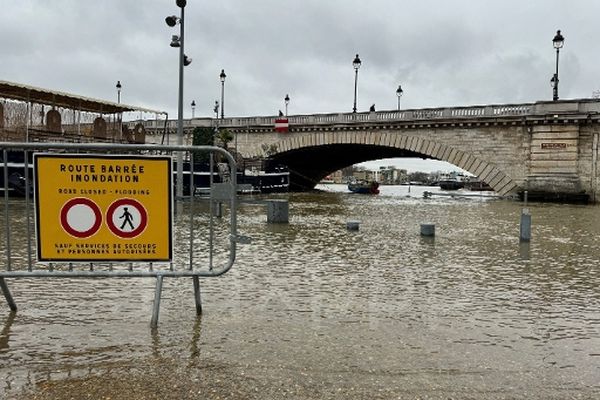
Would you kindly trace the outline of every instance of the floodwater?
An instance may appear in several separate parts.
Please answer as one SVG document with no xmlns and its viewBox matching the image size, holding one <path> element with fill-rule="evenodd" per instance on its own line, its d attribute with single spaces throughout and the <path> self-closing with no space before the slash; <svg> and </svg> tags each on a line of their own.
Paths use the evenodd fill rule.
<svg viewBox="0 0 600 400">
<path fill-rule="evenodd" d="M 269 196 L 290 199 L 290 224 L 267 224 L 264 207 L 241 205 L 239 215 L 239 233 L 252 237 L 252 244 L 240 245 L 234 269 L 221 277 L 202 279 L 203 314 L 196 318 L 191 278 L 165 279 L 158 329 L 149 329 L 155 282 L 153 278 L 84 280 L 6 279 L 20 310 L 12 315 L 5 304 L 0 306 L 0 397 L 15 399 L 109 399 L 179 399 L 184 398 L 263 399 L 600 399 L 600 207 L 531 203 L 532 239 L 528 244 L 519 243 L 519 220 L 523 203 L 486 197 L 421 197 L 428 187 L 382 186 L 380 196 L 350 194 L 340 185 L 327 185 L 323 192 Z M 436 224 L 435 239 L 420 237 L 420 223 Z M 346 231 L 347 220 L 360 220 L 360 231 Z M 13 235 L 18 239 L 26 234 L 15 225 Z"/>
</svg>

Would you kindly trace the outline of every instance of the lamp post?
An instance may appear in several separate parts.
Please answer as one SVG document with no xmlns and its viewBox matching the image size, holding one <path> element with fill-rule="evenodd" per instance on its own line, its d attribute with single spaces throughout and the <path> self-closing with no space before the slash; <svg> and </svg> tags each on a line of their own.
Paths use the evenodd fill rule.
<svg viewBox="0 0 600 400">
<path fill-rule="evenodd" d="M 285 115 L 287 118 L 288 114 L 288 107 L 290 100 L 289 94 L 286 94 L 285 99 L 284 97 L 285 107 Z"/>
<path fill-rule="evenodd" d="M 121 90 L 122 86 L 120 82 L 121 81 L 117 81 L 116 87 L 117 91 L 117 99 L 119 104 L 120 104 Z"/>
<path fill-rule="evenodd" d="M 116 84 L 117 94 L 117 100 L 118 104 L 120 104 L 121 90 L 122 86 L 120 82 L 120 80 L 118 80 Z M 118 114 L 119 126 L 119 140 L 122 141 L 122 112 Z M 43 110 L 42 113 L 43 115 Z"/>
<path fill-rule="evenodd" d="M 401 98 L 403 94 L 403 88 L 402 90 L 401 85 L 399 85 L 397 91 L 396 89 L 396 93 L 398 101 L 397 109 L 400 110 L 400 104 Z"/>
<path fill-rule="evenodd" d="M 173 27 L 179 22 L 180 28 L 180 32 L 179 36 L 175 35 L 172 36 L 171 47 L 179 47 L 179 79 L 178 102 L 177 142 L 179 146 L 183 146 L 183 70 L 184 64 L 187 65 L 192 61 L 186 57 L 184 53 L 184 11 L 186 4 L 186 0 L 176 0 L 176 4 L 181 10 L 179 18 L 174 15 L 166 17 L 165 20 L 168 26 Z M 183 154 L 179 151 L 177 154 L 177 172 L 176 193 L 176 197 L 179 198 L 183 197 Z"/>
<path fill-rule="evenodd" d="M 192 100 L 191 105 L 192 115 L 192 119 L 194 118 L 195 114 L 195 109 L 196 105 L 195 100 Z"/>
<path fill-rule="evenodd" d="M 223 68 L 219 76 L 221 83 L 221 119 L 224 119 L 224 86 L 226 75 L 224 71 L 224 69 Z"/>
<path fill-rule="evenodd" d="M 563 46 L 564 42 L 564 38 L 561 34 L 561 30 L 557 30 L 557 32 L 553 39 L 553 46 L 556 50 L 556 66 L 555 73 L 551 80 L 551 83 L 553 87 L 553 101 L 557 101 L 559 99 L 558 92 L 558 86 L 559 80 L 558 76 L 559 58 L 559 51 Z"/>
<path fill-rule="evenodd" d="M 361 61 L 358 54 L 356 54 L 356 56 L 354 60 L 353 61 L 353 67 L 355 71 L 354 93 L 354 98 L 353 113 L 357 113 L 357 87 L 358 71 L 361 65 Z"/>
</svg>

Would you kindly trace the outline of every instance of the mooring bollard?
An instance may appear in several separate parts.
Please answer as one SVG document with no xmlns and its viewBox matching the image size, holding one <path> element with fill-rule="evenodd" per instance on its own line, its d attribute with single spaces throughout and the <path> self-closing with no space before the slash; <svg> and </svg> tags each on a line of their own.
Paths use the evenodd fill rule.
<svg viewBox="0 0 600 400">
<path fill-rule="evenodd" d="M 531 215 L 528 208 L 524 208 L 521 213 L 520 226 L 520 241 L 530 241 L 531 237 Z"/>
<path fill-rule="evenodd" d="M 528 192 L 524 190 L 524 207 L 521 214 L 520 225 L 520 241 L 530 241 L 531 237 L 531 215 L 529 209 L 527 206 L 528 196 Z"/>
<path fill-rule="evenodd" d="M 347 230 L 354 231 L 358 231 L 359 229 L 360 221 L 352 220 L 350 220 L 346 222 L 346 226 Z"/>
<path fill-rule="evenodd" d="M 289 223 L 289 204 L 287 200 L 267 200 L 267 223 Z"/>
<path fill-rule="evenodd" d="M 424 236 L 431 237 L 435 236 L 435 224 L 434 224 L 425 223 L 420 225 L 420 232 L 421 236 Z"/>
</svg>

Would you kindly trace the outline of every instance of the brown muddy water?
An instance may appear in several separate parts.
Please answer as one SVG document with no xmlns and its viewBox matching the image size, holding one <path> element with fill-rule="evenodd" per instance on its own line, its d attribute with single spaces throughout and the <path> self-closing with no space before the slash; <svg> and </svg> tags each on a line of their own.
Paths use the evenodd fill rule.
<svg viewBox="0 0 600 400">
<path fill-rule="evenodd" d="M 176 399 L 187 398 L 256 399 L 600 399 L 600 207 L 530 203 L 533 225 L 531 243 L 519 244 L 519 217 L 523 204 L 508 200 L 477 198 L 420 197 L 424 188 L 384 187 L 378 197 L 347 194 L 342 186 L 330 185 L 321 193 L 279 195 L 290 200 L 290 224 L 267 224 L 264 207 L 241 205 L 238 231 L 253 238 L 251 244 L 240 246 L 233 270 L 219 278 L 201 279 L 204 313 L 196 318 L 191 278 L 165 279 L 159 325 L 156 330 L 149 329 L 155 279 L 6 279 L 20 310 L 12 315 L 4 302 L 0 307 L 0 398 L 21 399 Z M 436 237 L 431 241 L 419 236 L 419 223 L 435 223 Z M 22 219 L 14 214 L 13 242 L 26 239 Z M 347 220 L 360 220 L 359 232 L 346 231 Z M 177 226 L 178 235 L 185 237 L 188 226 Z M 206 219 L 206 213 L 199 212 L 198 220 Z"/>
</svg>

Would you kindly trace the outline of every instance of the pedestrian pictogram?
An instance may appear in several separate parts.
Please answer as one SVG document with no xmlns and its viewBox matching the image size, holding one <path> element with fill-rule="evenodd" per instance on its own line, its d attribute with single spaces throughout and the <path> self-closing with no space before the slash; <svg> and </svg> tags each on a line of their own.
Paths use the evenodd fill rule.
<svg viewBox="0 0 600 400">
<path fill-rule="evenodd" d="M 77 238 L 86 238 L 95 234 L 100 228 L 102 220 L 101 212 L 96 203 L 86 198 L 74 198 L 64 204 L 60 212 L 60 222 L 63 229 L 71 235 Z"/>
<path fill-rule="evenodd" d="M 130 198 L 126 198 L 117 200 L 110 205 L 108 209 L 106 222 L 111 232 L 117 236 L 126 239 L 135 237 L 141 234 L 147 226 L 148 218 L 147 213 L 143 205 L 139 202 Z"/>
</svg>

